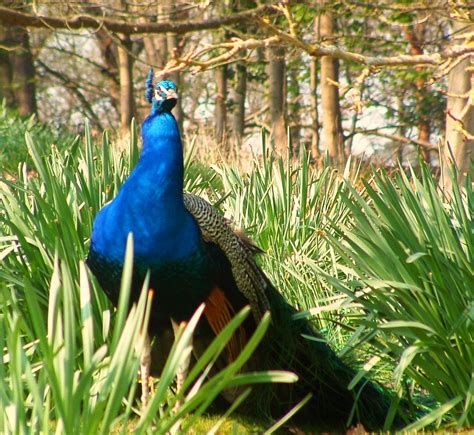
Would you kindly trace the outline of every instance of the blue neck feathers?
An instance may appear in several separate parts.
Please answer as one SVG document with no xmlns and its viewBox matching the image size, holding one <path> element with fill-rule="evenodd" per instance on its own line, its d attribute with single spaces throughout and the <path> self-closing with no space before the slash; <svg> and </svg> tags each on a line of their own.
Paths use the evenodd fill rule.
<svg viewBox="0 0 474 435">
<path fill-rule="evenodd" d="M 142 125 L 143 149 L 138 164 L 122 187 L 116 198 L 99 212 L 96 219 L 92 236 L 93 249 L 99 253 L 118 261 L 123 260 L 126 241 L 129 231 L 134 234 L 134 249 L 136 258 L 148 264 L 181 258 L 195 251 L 199 247 L 200 232 L 194 220 L 184 207 L 183 198 L 183 151 L 178 127 L 175 119 L 169 111 L 161 111 L 157 105 L 153 103 L 151 113 Z"/>
<path fill-rule="evenodd" d="M 181 140 L 176 120 L 170 112 L 157 112 L 152 110 L 152 113 L 147 117 L 142 126 L 143 148 L 139 164 L 139 168 L 146 173 L 140 175 L 142 178 L 145 174 L 149 177 L 152 177 L 153 186 L 148 186 L 155 192 L 158 185 L 160 193 L 164 193 L 173 194 L 174 200 L 179 198 L 182 202 L 183 182 L 183 153 Z M 154 175 L 160 179 L 153 179 Z M 157 181 L 165 183 L 163 186 Z"/>
</svg>

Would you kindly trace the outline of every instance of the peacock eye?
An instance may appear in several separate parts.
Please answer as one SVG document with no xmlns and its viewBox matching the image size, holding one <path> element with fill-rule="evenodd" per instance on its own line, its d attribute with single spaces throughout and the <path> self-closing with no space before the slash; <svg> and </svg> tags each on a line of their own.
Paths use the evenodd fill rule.
<svg viewBox="0 0 474 435">
<path fill-rule="evenodd" d="M 166 93 L 164 89 L 160 86 L 155 89 L 155 97 L 157 100 L 161 100 L 166 98 Z"/>
</svg>

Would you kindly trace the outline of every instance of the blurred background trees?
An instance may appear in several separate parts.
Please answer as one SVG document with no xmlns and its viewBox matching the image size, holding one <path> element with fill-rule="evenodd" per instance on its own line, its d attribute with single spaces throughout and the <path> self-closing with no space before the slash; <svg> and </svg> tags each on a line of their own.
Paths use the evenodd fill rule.
<svg viewBox="0 0 474 435">
<path fill-rule="evenodd" d="M 143 100 L 144 77 L 151 66 L 179 84 L 181 99 L 175 113 L 184 134 L 193 137 L 224 155 L 238 155 L 256 147 L 262 127 L 271 136 L 276 152 L 297 154 L 301 146 L 309 150 L 317 163 L 326 153 L 336 166 L 342 167 L 351 153 L 385 166 L 410 161 L 420 152 L 433 168 L 440 167 L 439 150 L 448 158 L 457 160 L 461 175 L 470 170 L 470 156 L 473 152 L 474 126 L 471 103 L 473 33 L 470 2 L 430 2 L 392 1 L 379 3 L 322 0 L 301 2 L 168 0 L 159 2 L 130 0 L 66 2 L 41 1 L 33 3 L 10 0 L 0 10 L 0 98 L 23 115 L 37 113 L 41 120 L 53 122 L 58 128 L 81 129 L 85 114 L 97 131 L 119 125 L 126 132 L 132 118 L 143 119 L 149 109 Z"/>
</svg>

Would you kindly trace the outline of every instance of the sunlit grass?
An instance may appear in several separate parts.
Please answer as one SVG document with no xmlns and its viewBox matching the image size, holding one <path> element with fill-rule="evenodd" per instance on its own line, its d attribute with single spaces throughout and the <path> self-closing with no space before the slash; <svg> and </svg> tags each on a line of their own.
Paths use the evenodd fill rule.
<svg viewBox="0 0 474 435">
<path fill-rule="evenodd" d="M 31 177 L 24 170 L 16 181 L 0 182 L 0 196 L 2 200 L 0 251 L 4 266 L 0 273 L 1 296 L 0 345 L 3 350 L 3 363 L 0 367 L 0 407 L 6 411 L 0 415 L 0 430 L 7 432 L 48 432 L 52 423 L 56 431 L 68 433 L 106 433 L 118 425 L 126 428 L 131 415 L 138 414 L 134 432 L 139 433 L 148 432 L 165 433 L 178 422 L 184 430 L 193 425 L 209 406 L 222 389 L 264 382 L 294 382 L 295 376 L 285 372 L 264 372 L 245 375 L 238 373 L 262 338 L 269 325 L 269 316 L 265 317 L 235 362 L 211 378 L 202 376 L 208 372 L 234 331 L 240 326 L 249 313 L 248 308 L 237 314 L 194 365 L 179 396 L 169 394 L 177 369 L 190 349 L 190 341 L 199 316 L 199 312 L 178 335 L 153 396 L 145 410 L 141 410 L 136 400 L 138 357 L 146 305 L 146 292 L 128 315 L 131 257 L 125 269 L 119 304 L 115 310 L 89 275 L 83 261 L 85 257 L 94 214 L 115 194 L 138 157 L 137 135 L 132 135 L 129 149 L 122 153 L 110 148 L 106 133 L 99 148 L 94 146 L 87 128 L 83 147 L 77 141 L 68 149 L 60 153 L 55 146 L 46 154 L 36 146 L 34 139 L 26 134 L 26 141 L 37 175 Z M 186 182 L 191 189 L 198 190 L 202 181 L 197 177 Z M 177 399 L 184 401 L 177 410 L 173 410 Z"/>
<path fill-rule="evenodd" d="M 341 256 L 338 265 L 340 272 L 347 277 L 347 284 L 328 276 L 329 281 L 362 307 L 368 316 L 359 323 L 358 335 L 354 339 L 354 347 L 374 337 L 381 355 L 387 356 L 395 362 L 394 381 L 399 390 L 406 381 L 421 389 L 435 402 L 424 417 L 407 428 L 412 430 L 419 429 L 431 423 L 451 422 L 457 428 L 474 426 L 474 222 L 474 193 L 470 177 L 462 187 L 453 181 L 453 190 L 449 198 L 438 189 L 436 180 L 425 163 L 420 162 L 419 175 L 412 170 L 407 174 L 401 171 L 390 177 L 382 171 L 375 171 L 371 180 L 364 183 L 365 190 L 360 193 L 349 185 L 349 193 L 340 198 L 351 211 L 351 219 L 346 225 L 340 226 L 342 238 L 331 237 L 332 244 Z"/>
<path fill-rule="evenodd" d="M 231 167 L 225 165 L 216 169 L 221 177 L 226 197 L 222 205 L 222 209 L 238 228 L 243 228 L 265 252 L 259 259 L 262 266 L 269 275 L 276 286 L 290 303 L 302 310 L 318 308 L 318 313 L 315 319 L 320 330 L 327 335 L 332 342 L 341 347 L 347 336 L 340 323 L 342 297 L 313 271 L 313 267 L 317 265 L 331 274 L 337 274 L 338 253 L 331 245 L 325 236 L 327 232 L 333 232 L 332 225 L 345 222 L 348 218 L 349 209 L 340 199 L 341 194 L 347 189 L 345 179 L 329 166 L 318 172 L 311 167 L 310 156 L 302 151 L 299 161 L 285 160 L 281 158 L 275 158 L 272 153 L 264 148 L 263 159 L 255 159 L 252 170 L 248 173 L 242 173 Z"/>
</svg>

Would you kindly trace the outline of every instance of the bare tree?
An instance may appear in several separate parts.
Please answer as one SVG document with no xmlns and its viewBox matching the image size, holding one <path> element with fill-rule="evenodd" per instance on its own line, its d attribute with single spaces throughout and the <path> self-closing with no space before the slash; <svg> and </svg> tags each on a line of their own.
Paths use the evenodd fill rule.
<svg viewBox="0 0 474 435">
<path fill-rule="evenodd" d="M 170 57 L 174 55 L 174 54 L 178 49 L 178 35 L 173 33 L 168 33 L 167 38 L 168 56 Z M 179 98 L 176 105 L 174 110 L 174 114 L 178 123 L 180 130 L 182 130 L 184 119 L 184 114 L 182 106 L 182 102 Z M 181 72 L 177 71 L 170 74 L 169 77 L 172 80 L 177 84 L 178 88 L 182 87 Z"/>
<path fill-rule="evenodd" d="M 426 90 L 426 80 L 422 73 L 423 68 L 419 66 L 416 69 L 419 73 L 415 81 L 415 87 L 416 109 L 418 116 L 418 141 L 429 143 L 431 131 L 430 117 L 428 113 L 426 113 L 426 96 L 425 98 Z M 423 21 L 419 22 L 419 23 L 405 27 L 405 36 L 410 44 L 410 50 L 413 55 L 419 55 L 423 54 L 424 50 L 423 48 L 426 30 L 426 23 Z M 430 151 L 425 147 L 421 147 L 425 161 L 430 162 Z"/>
<path fill-rule="evenodd" d="M 285 155 L 287 150 L 287 133 L 286 129 L 287 125 L 286 106 L 286 79 L 285 56 L 285 51 L 283 47 L 273 47 L 268 50 L 269 63 L 268 65 L 269 87 L 269 99 L 271 128 L 271 132 L 275 148 L 281 155 Z"/>
<path fill-rule="evenodd" d="M 234 81 L 232 126 L 237 143 L 241 141 L 244 125 L 245 100 L 249 106 L 252 121 L 246 127 L 263 126 L 271 130 L 277 150 L 286 154 L 287 142 L 286 124 L 287 110 L 287 83 L 285 63 L 301 56 L 313 58 L 310 77 L 288 78 L 296 86 L 306 79 L 301 94 L 303 105 L 312 107 L 311 122 L 301 127 L 312 132 L 311 143 L 314 157 L 319 156 L 319 147 L 326 147 L 335 164 L 341 166 L 344 160 L 340 99 L 356 94 L 360 111 L 366 106 L 388 109 L 392 120 L 396 120 L 396 100 L 384 97 L 384 102 L 376 102 L 369 93 L 360 93 L 367 78 L 380 84 L 380 70 L 411 68 L 425 73 L 424 81 L 415 83 L 420 115 L 425 112 L 428 104 L 443 107 L 436 99 L 424 98 L 429 77 L 438 84 L 437 99 L 444 91 L 443 79 L 449 71 L 474 52 L 474 46 L 469 38 L 449 37 L 454 43 L 449 46 L 443 37 L 434 42 L 431 35 L 444 29 L 449 17 L 466 15 L 470 10 L 466 3 L 456 2 L 455 6 L 442 7 L 440 3 L 429 5 L 410 3 L 399 6 L 383 2 L 373 5 L 376 11 L 389 16 L 402 10 L 404 15 L 423 15 L 423 24 L 427 29 L 426 37 L 414 25 L 405 36 L 397 22 L 392 29 L 385 24 L 383 30 L 367 11 L 365 2 L 339 2 L 336 9 L 333 2 L 321 0 L 304 5 L 305 19 L 301 19 L 302 6 L 297 2 L 267 2 L 239 1 L 223 11 L 212 2 L 199 3 L 167 0 L 153 6 L 149 2 L 127 1 L 117 8 L 117 0 L 113 2 L 87 2 L 93 9 L 82 14 L 82 2 L 49 2 L 39 14 L 27 12 L 26 8 L 0 7 L 0 22 L 11 27 L 17 26 L 46 29 L 50 32 L 92 29 L 94 35 L 103 32 L 109 39 L 102 48 L 104 60 L 112 53 L 112 60 L 104 62 L 111 85 L 101 102 L 112 96 L 118 107 L 120 99 L 118 81 L 111 76 L 120 77 L 123 83 L 131 82 L 130 75 L 119 74 L 118 40 L 125 49 L 120 65 L 130 65 L 134 59 L 137 73 L 143 76 L 149 64 L 163 66 L 164 73 L 185 87 L 196 80 L 184 75 L 183 71 L 198 73 L 225 65 L 229 73 L 233 61 L 259 63 L 255 50 L 266 50 L 269 62 L 268 70 L 270 92 L 268 105 L 270 109 L 269 119 L 263 121 L 264 105 L 258 107 L 261 90 L 253 79 L 262 73 L 261 69 L 239 63 Z M 425 115 L 425 119 L 406 116 L 406 135 L 414 127 L 418 128 L 419 138 L 405 138 L 400 142 L 422 144 L 431 150 L 430 135 L 441 134 L 442 124 Z M 344 61 L 364 67 L 360 79 L 338 82 L 338 67 Z M 356 20 L 363 18 L 364 26 L 350 26 L 350 31 L 338 33 L 335 24 L 338 19 L 346 19 L 352 13 Z M 451 117 L 458 131 L 469 141 L 466 109 L 456 121 L 456 115 Z M 392 128 L 392 132 L 353 128 L 351 134 L 374 134 L 395 140 L 393 129 L 398 127 L 398 122 Z M 229 32 L 227 37 L 212 44 L 201 32 L 209 29 Z M 147 54 L 146 62 L 134 53 L 133 46 L 142 40 Z M 193 95 L 212 99 L 216 97 L 209 86 Z M 89 97 L 92 87 L 84 81 L 82 89 L 85 99 Z M 405 46 L 408 38 L 412 48 L 410 53 L 400 52 L 397 47 Z M 323 111 L 321 118 L 323 128 L 320 136 L 317 104 Z M 200 77 L 200 83 L 206 87 L 212 72 Z M 320 93 L 316 93 L 317 69 L 320 65 Z M 91 104 L 92 109 L 99 107 L 103 110 L 104 104 Z M 62 83 L 72 86 L 65 76 Z M 389 44 L 380 44 L 389 36 Z M 165 56 L 168 60 L 165 66 L 161 61 Z M 179 106 L 176 115 L 182 119 Z M 382 82 L 383 91 L 390 89 Z M 251 85 L 247 86 L 247 71 Z M 126 108 L 132 109 L 129 99 Z M 126 62 L 127 52 L 132 58 Z M 311 93 L 303 92 L 309 86 Z"/>
<path fill-rule="evenodd" d="M 167 39 L 166 35 L 160 34 L 147 34 L 143 37 L 145 49 L 147 62 L 157 68 L 162 69 L 168 60 L 168 54 Z M 159 24 L 165 20 L 165 9 L 163 3 L 158 3 L 156 6 L 156 20 Z M 145 21 L 144 17 L 143 21 Z"/>
<path fill-rule="evenodd" d="M 222 145 L 226 143 L 227 135 L 226 130 L 227 132 L 227 66 L 223 65 L 215 69 L 216 90 L 215 111 L 215 134 L 217 143 Z"/>
<path fill-rule="evenodd" d="M 0 25 L 0 100 L 5 99 L 8 107 L 13 107 L 15 103 L 15 99 L 12 87 L 12 67 L 10 59 L 10 47 L 12 42 L 9 28 Z"/>
<path fill-rule="evenodd" d="M 458 182 L 462 182 L 470 169 L 472 172 L 472 160 L 474 157 L 474 108 L 472 105 L 471 97 L 474 87 L 473 56 L 468 56 L 461 61 L 449 72 L 448 91 L 448 99 L 446 121 L 446 129 L 443 162 L 444 175 L 441 180 L 441 186 L 449 191 L 451 187 L 451 179 L 449 175 L 450 165 L 453 160 L 457 164 L 458 170 Z M 474 30 L 474 26 L 461 21 L 453 21 L 453 32 L 459 35 L 465 34 L 468 39 Z"/>
<path fill-rule="evenodd" d="M 339 90 L 338 86 L 339 76 L 339 60 L 330 56 L 321 56 L 321 95 L 322 117 L 323 142 L 328 152 L 330 158 L 336 166 L 341 167 L 344 165 L 345 158 L 341 118 L 341 113 L 339 101 Z M 336 24 L 332 13 L 328 8 L 319 15 L 318 29 L 320 38 L 324 40 L 331 40 L 335 36 Z M 318 0 L 318 3 L 323 6 L 327 6 L 325 0 Z"/>
<path fill-rule="evenodd" d="M 171 0 L 166 0 L 164 9 L 168 16 L 168 20 L 172 22 L 181 19 L 186 19 L 187 15 L 186 10 L 179 10 L 175 1 Z M 180 36 L 175 32 L 167 32 L 167 38 L 168 60 L 173 58 L 179 56 L 180 44 Z M 178 123 L 180 129 L 182 132 L 184 119 L 184 113 L 182 105 L 182 99 L 178 99 L 174 112 L 175 117 Z M 175 82 L 180 89 L 182 85 L 182 83 L 180 70 L 170 73 L 169 78 Z"/>
<path fill-rule="evenodd" d="M 310 96 L 311 118 L 311 143 L 310 147 L 311 157 L 315 160 L 319 160 L 320 156 L 319 143 L 320 136 L 319 131 L 320 127 L 319 122 L 318 99 L 317 88 L 318 80 L 317 67 L 318 59 L 312 59 L 310 66 Z"/>
<path fill-rule="evenodd" d="M 17 47 L 14 51 L 10 53 L 10 57 L 12 66 L 12 82 L 16 105 L 20 115 L 25 116 L 30 115 L 37 112 L 35 77 L 35 69 L 29 41 L 28 29 L 18 26 L 10 28 L 12 41 Z"/>
<path fill-rule="evenodd" d="M 116 109 L 117 113 L 120 113 L 120 107 L 121 95 L 120 84 L 119 67 L 118 50 L 117 45 L 113 37 L 108 32 L 103 29 L 101 29 L 94 34 L 96 42 L 101 54 L 103 68 L 101 70 L 102 73 L 107 76 L 108 88 L 108 93 L 112 102 L 113 107 Z"/>
<path fill-rule="evenodd" d="M 299 68 L 298 70 L 299 59 L 294 59 L 294 65 L 290 68 L 288 68 L 288 87 L 290 88 L 288 91 L 288 120 L 290 129 L 291 147 L 291 151 L 293 155 L 298 155 L 300 148 L 301 124 L 301 99 L 299 75 Z"/>
<path fill-rule="evenodd" d="M 122 131 L 126 131 L 130 128 L 130 124 L 135 112 L 135 103 L 133 85 L 133 58 L 130 54 L 131 46 L 130 36 L 126 35 L 121 38 L 121 44 L 117 46 L 118 54 L 118 60 L 120 83 L 120 123 Z"/>
<path fill-rule="evenodd" d="M 236 147 L 240 148 L 243 141 L 245 125 L 245 105 L 247 89 L 247 69 L 245 61 L 238 61 L 235 66 L 235 74 L 233 98 L 232 128 Z"/>
<path fill-rule="evenodd" d="M 14 25 L 0 30 L 1 38 L 6 44 L 0 59 L 2 77 L 0 83 L 8 103 L 16 107 L 20 115 L 25 116 L 33 114 L 37 112 L 35 77 L 35 72 L 28 31 L 26 27 L 21 25 Z M 5 0 L 6 5 L 24 9 L 27 6 L 24 1 L 13 2 L 12 0 Z"/>
</svg>

